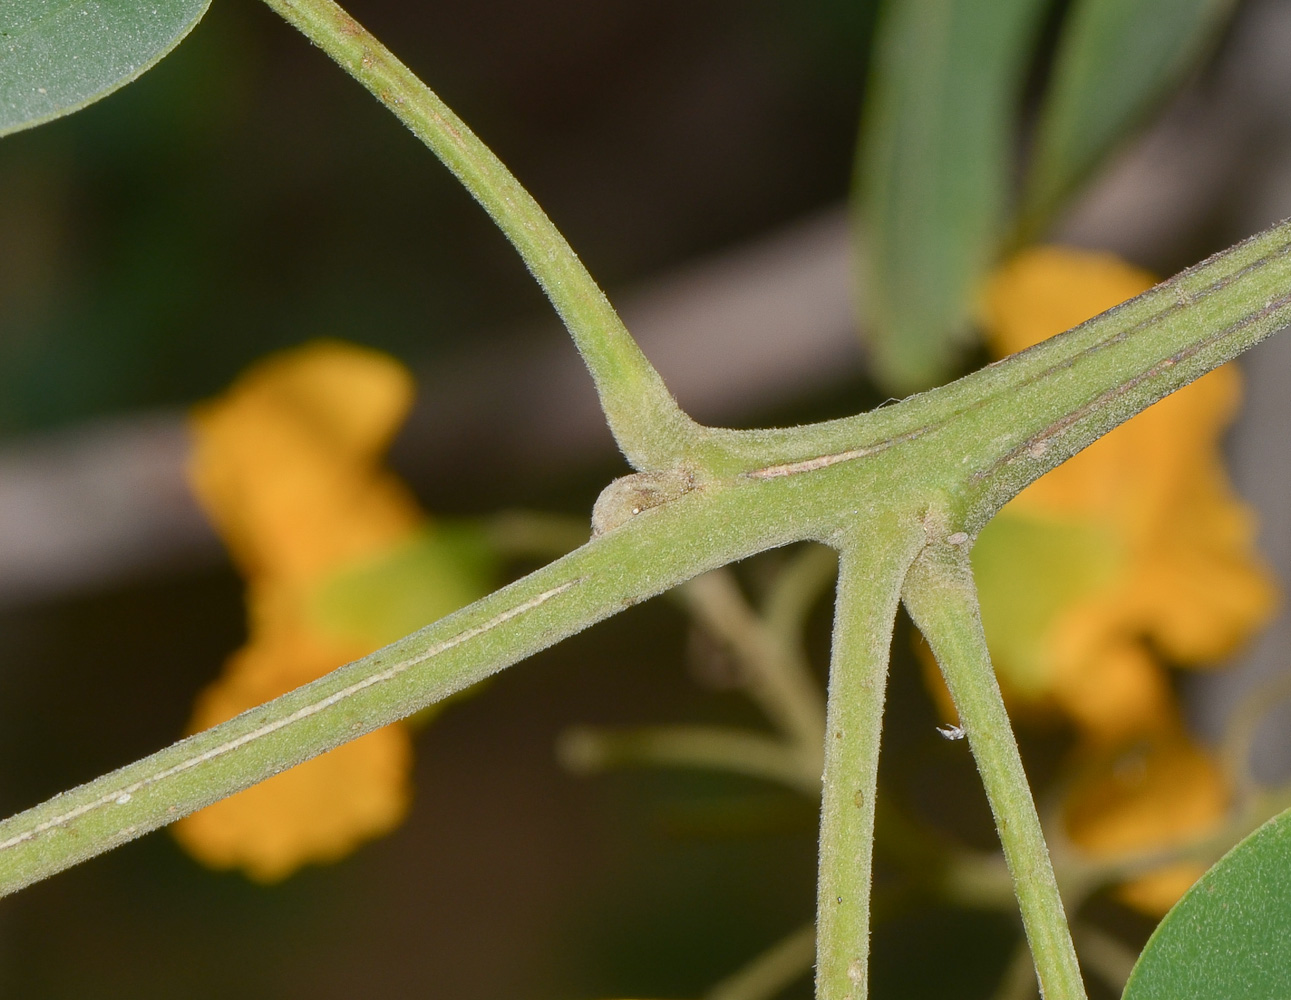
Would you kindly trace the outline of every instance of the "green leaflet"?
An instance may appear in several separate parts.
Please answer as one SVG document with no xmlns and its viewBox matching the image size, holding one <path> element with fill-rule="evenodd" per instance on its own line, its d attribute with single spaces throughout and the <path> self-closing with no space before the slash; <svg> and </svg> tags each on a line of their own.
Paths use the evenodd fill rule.
<svg viewBox="0 0 1291 1000">
<path fill-rule="evenodd" d="M 1134 967 L 1122 1000 L 1284 1000 L 1291 995 L 1291 810 L 1270 820 L 1230 851 L 1193 886 L 1160 923 Z"/>
<path fill-rule="evenodd" d="M 1037 125 L 1034 157 L 1027 182 L 1021 215 L 1023 239 L 1032 238 L 1073 190 L 1131 127 L 1135 126 L 1200 57 L 1223 24 L 1234 3 L 1229 0 L 1077 0 L 1066 20 L 1053 73 Z"/>
<path fill-rule="evenodd" d="M 78 110 L 136 79 L 173 49 L 203 16 L 211 0 L 4 0 L 0 5 L 0 136 L 34 126 Z"/>
<path fill-rule="evenodd" d="M 954 367 L 956 348 L 967 340 L 973 294 L 994 257 L 1007 208 L 1018 94 L 1036 30 L 1047 4 L 1042 0 L 896 0 L 888 4 L 879 25 L 860 141 L 854 202 L 866 235 L 862 254 L 871 344 L 878 377 L 896 394 L 942 382 Z"/>
</svg>

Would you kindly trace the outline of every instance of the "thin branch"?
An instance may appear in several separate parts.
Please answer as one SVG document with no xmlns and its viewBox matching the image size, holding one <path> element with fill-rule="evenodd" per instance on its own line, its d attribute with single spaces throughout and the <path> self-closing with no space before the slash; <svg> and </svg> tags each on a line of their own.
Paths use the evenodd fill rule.
<svg viewBox="0 0 1291 1000">
<path fill-rule="evenodd" d="M 945 489 L 963 515 L 959 527 L 971 536 L 1012 496 L 1120 423 L 1291 323 L 1291 224 L 1289 220 L 1254 236 L 1069 331 L 939 388 L 860 415 L 802 428 L 721 432 L 723 446 L 741 457 L 746 476 L 761 477 L 823 476 L 849 464 L 883 464 L 885 459 L 915 474 L 924 489 Z"/>
<path fill-rule="evenodd" d="M 1238 800 L 1244 802 L 1256 794 L 1259 786 L 1252 772 L 1251 755 L 1261 725 L 1269 718 L 1270 714 L 1291 699 L 1291 671 L 1284 671 L 1255 686 L 1244 695 L 1230 715 L 1225 728 L 1221 749 L 1221 757 L 1229 779 L 1233 782 Z"/>
<path fill-rule="evenodd" d="M 1128 852 L 1105 858 L 1090 858 L 1060 835 L 1054 836 L 1054 858 L 1064 891 L 1075 905 L 1101 888 L 1126 882 L 1171 865 L 1188 862 L 1211 866 L 1256 828 L 1291 807 L 1291 782 L 1278 788 L 1255 791 L 1229 815 L 1227 822 L 1218 829 L 1175 845 Z"/>
<path fill-rule="evenodd" d="M 771 1000 L 791 984 L 810 971 L 815 955 L 815 924 L 808 923 L 784 938 L 756 958 L 748 965 L 717 984 L 705 996 L 704 1000 Z"/>
<path fill-rule="evenodd" d="M 1123 991 L 1138 957 L 1134 950 L 1119 940 L 1095 926 L 1086 922 L 1076 924 L 1075 932 L 1085 964 L 1119 995 Z"/>
<path fill-rule="evenodd" d="M 863 1000 L 868 994 L 870 901 L 878 760 L 889 651 L 902 580 L 923 536 L 898 523 L 888 523 L 887 530 L 842 540 L 831 660 L 822 801 L 817 908 L 817 1000 Z"/>
<path fill-rule="evenodd" d="M 593 376 L 609 425 L 629 461 L 639 469 L 668 469 L 696 459 L 695 446 L 703 441 L 703 430 L 683 413 L 606 298 L 568 244 L 537 203 L 485 144 L 423 83 L 381 43 L 333 0 L 264 0 L 269 6 L 297 28 L 367 89 L 435 153 L 483 207 L 515 247 L 565 323 Z"/>
<path fill-rule="evenodd" d="M 958 532 L 947 533 L 929 517 L 931 539 L 907 578 L 903 596 L 908 611 L 931 646 L 958 711 L 983 780 L 1015 888 L 1043 995 L 1050 1000 L 1084 1000 L 1085 993 L 1061 898 L 1039 820 L 985 643 L 967 551 L 967 537 Z"/>
<path fill-rule="evenodd" d="M 481 522 L 490 546 L 507 558 L 555 559 L 587 542 L 590 532 L 588 521 L 564 515 L 525 510 L 506 510 L 485 518 Z"/>
<path fill-rule="evenodd" d="M 767 596 L 761 615 L 772 630 L 786 639 L 799 640 L 808 616 L 817 602 L 837 577 L 838 559 L 836 551 L 824 545 L 809 544 L 779 573 Z"/>
<path fill-rule="evenodd" d="M 993 1000 L 1035 1000 L 1038 996 L 1038 985 L 1035 969 L 1027 943 L 1023 940 L 1015 949 L 1005 969 L 1002 979 L 993 996 Z"/>
<path fill-rule="evenodd" d="M 722 727 L 676 725 L 643 727 L 617 730 L 579 726 L 566 731 L 558 738 L 557 753 L 562 763 L 573 771 L 587 773 L 627 766 L 663 766 L 719 770 L 774 781 L 813 797 L 819 793 L 820 773 L 795 747 L 763 734 L 747 730 Z"/>
<path fill-rule="evenodd" d="M 767 627 L 744 598 L 732 573 L 727 568 L 710 572 L 687 583 L 677 593 L 697 620 L 734 651 L 746 671 L 745 685 L 748 692 L 775 725 L 799 746 L 812 753 L 818 776 L 822 763 L 822 742 L 825 725 L 825 699 L 800 650 Z"/>
</svg>

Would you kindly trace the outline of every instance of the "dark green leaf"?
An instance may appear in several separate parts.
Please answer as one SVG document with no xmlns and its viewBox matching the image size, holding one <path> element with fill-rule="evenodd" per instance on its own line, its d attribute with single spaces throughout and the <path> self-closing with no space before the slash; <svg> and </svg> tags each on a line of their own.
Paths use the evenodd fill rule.
<svg viewBox="0 0 1291 1000">
<path fill-rule="evenodd" d="M 995 253 L 1007 202 L 1019 89 L 1046 0 L 897 0 L 886 7 L 879 26 L 858 157 L 857 205 L 864 225 L 868 321 L 877 374 L 894 392 L 926 387 L 949 374 L 956 348 L 968 333 L 972 298 Z"/>
<path fill-rule="evenodd" d="M 1022 212 L 1024 236 L 1033 235 L 1127 130 L 1137 124 L 1207 49 L 1234 4 L 1229 0 L 1076 0 L 1061 36 L 1052 79 L 1038 121 L 1034 156 Z"/>
<path fill-rule="evenodd" d="M 0 5 L 0 136 L 31 127 L 77 110 L 134 80 L 174 48 L 204 14 L 211 0 L 1 0 Z"/>
<path fill-rule="evenodd" d="M 1285 1000 L 1291 996 L 1291 810 L 1275 817 L 1229 852 L 1197 882 L 1161 922 L 1135 966 L 1122 1000 Z"/>
</svg>

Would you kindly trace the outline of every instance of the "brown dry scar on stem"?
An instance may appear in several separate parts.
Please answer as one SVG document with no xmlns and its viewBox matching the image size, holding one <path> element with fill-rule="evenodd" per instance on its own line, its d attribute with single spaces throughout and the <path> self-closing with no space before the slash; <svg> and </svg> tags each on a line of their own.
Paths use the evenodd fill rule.
<svg viewBox="0 0 1291 1000">
<path fill-rule="evenodd" d="M 851 450 L 817 457 L 796 462 L 770 466 L 744 473 L 747 478 L 758 479 L 771 479 L 813 471 L 874 454 L 887 448 L 893 442 L 885 442 L 879 445 Z"/>
<path fill-rule="evenodd" d="M 815 471 L 838 464 L 874 455 L 900 444 L 915 440 L 938 428 L 941 423 L 935 423 L 909 431 L 871 445 L 793 462 L 773 465 L 741 473 L 741 477 L 758 480 L 777 478 Z"/>
<path fill-rule="evenodd" d="M 518 617 L 585 581 L 588 577 L 577 577 L 541 593 L 499 613 L 481 624 L 464 630 L 426 649 L 287 715 L 186 759 L 172 766 L 140 780 L 113 789 L 88 802 L 53 817 L 0 843 L 1 852 L 68 825 L 73 821 L 109 805 L 126 806 L 137 793 L 206 762 L 216 759 L 323 711 L 367 689 L 391 680 L 404 672 Z M 167 814 L 176 813 L 177 807 L 167 806 Z"/>
<path fill-rule="evenodd" d="M 640 472 L 616 479 L 603 489 L 594 505 L 591 518 L 593 538 L 602 535 L 625 523 L 641 513 L 673 501 L 698 488 L 693 470 L 676 468 L 676 470 Z"/>
<path fill-rule="evenodd" d="M 448 133 L 458 145 L 462 145 L 462 133 L 453 123 L 437 112 L 431 111 L 430 117 L 437 127 Z M 508 206 L 513 206 L 513 202 L 508 196 L 507 201 Z"/>
</svg>

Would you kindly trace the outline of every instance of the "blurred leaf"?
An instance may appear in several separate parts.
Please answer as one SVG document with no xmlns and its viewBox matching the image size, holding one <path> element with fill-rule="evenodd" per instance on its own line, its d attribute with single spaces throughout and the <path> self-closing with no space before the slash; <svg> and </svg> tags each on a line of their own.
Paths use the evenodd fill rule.
<svg viewBox="0 0 1291 1000">
<path fill-rule="evenodd" d="M 43 123 L 82 108 L 139 77 L 175 47 L 203 16 L 211 0 L 4 0 L 0 5 L 0 136 Z"/>
<path fill-rule="evenodd" d="M 1233 7 L 1232 0 L 1077 0 L 1070 12 L 1060 40 L 1053 73 L 1038 121 L 1034 157 L 1027 183 L 1022 214 L 1024 239 L 1032 238 L 1062 202 L 1129 129 L 1133 128 L 1204 53 Z"/>
<path fill-rule="evenodd" d="M 1149 940 L 1130 977 L 1122 1000 L 1213 1000 L 1239 997 L 1243 1000 L 1283 1000 L 1291 995 L 1291 810 L 1274 818 L 1241 842 L 1204 875 L 1168 913 Z"/>
<path fill-rule="evenodd" d="M 330 631 L 377 647 L 392 642 L 482 597 L 492 589 L 499 567 L 484 529 L 470 524 L 440 524 L 423 532 L 378 560 L 345 570 L 328 581 L 316 594 L 312 610 L 320 623 Z"/>
<path fill-rule="evenodd" d="M 892 390 L 903 392 L 932 385 L 950 373 L 956 347 L 966 339 L 973 296 L 993 258 L 1007 203 L 1017 102 L 1035 31 L 1047 4 L 1043 0 L 893 0 L 881 15 L 860 141 L 856 206 L 866 228 L 864 255 L 871 341 L 878 378 Z"/>
</svg>

